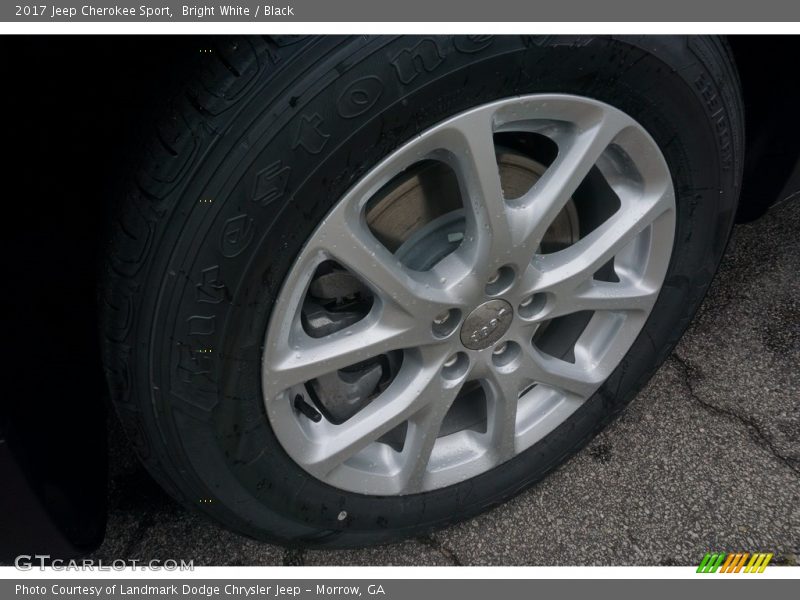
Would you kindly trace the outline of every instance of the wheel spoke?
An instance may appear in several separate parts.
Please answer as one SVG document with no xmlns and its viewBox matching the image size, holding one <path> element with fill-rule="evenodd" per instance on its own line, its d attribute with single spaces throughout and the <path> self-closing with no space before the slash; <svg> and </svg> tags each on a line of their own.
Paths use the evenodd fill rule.
<svg viewBox="0 0 800 600">
<path fill-rule="evenodd" d="M 515 455 L 516 416 L 519 394 L 525 382 L 530 380 L 528 376 L 533 366 L 529 357 L 523 351 L 521 364 L 511 373 L 501 372 L 495 369 L 489 369 L 486 378 L 490 389 L 491 399 L 487 425 L 491 436 L 491 444 L 498 460 L 505 461 Z"/>
<path fill-rule="evenodd" d="M 441 389 L 439 398 L 429 404 L 410 418 L 408 422 L 409 426 L 403 451 L 403 466 L 399 474 L 399 486 L 406 493 L 411 493 L 419 491 L 423 488 L 424 481 L 433 448 L 444 418 L 462 386 L 459 384 L 446 386 Z"/>
<path fill-rule="evenodd" d="M 648 286 L 642 282 L 625 282 L 621 281 L 616 283 L 600 281 L 588 280 L 579 285 L 573 292 L 556 295 L 552 308 L 543 314 L 543 318 L 551 319 L 581 311 L 615 310 L 626 311 L 647 311 L 651 309 L 658 295 L 658 288 Z"/>
<path fill-rule="evenodd" d="M 584 126 L 577 126 L 578 132 L 566 132 L 559 136 L 559 154 L 541 178 L 521 200 L 521 204 L 525 207 L 525 218 L 527 225 L 525 236 L 527 249 L 532 252 L 538 247 L 545 233 L 605 150 L 618 134 L 629 125 L 629 120 L 615 112 L 603 111 L 591 124 Z"/>
<path fill-rule="evenodd" d="M 360 216 L 343 214 L 329 217 L 328 233 L 320 250 L 336 260 L 361 279 L 388 304 L 392 304 L 410 315 L 436 315 L 452 305 L 455 299 L 448 297 L 446 290 L 440 287 L 432 272 L 413 272 L 404 267 L 370 232 Z"/>
<path fill-rule="evenodd" d="M 376 399 L 344 424 L 330 428 L 330 433 L 306 458 L 306 466 L 315 473 L 327 474 L 370 444 L 423 409 L 433 414 L 438 414 L 442 407 L 431 407 L 442 403 L 444 397 L 451 393 L 440 372 L 445 356 L 441 352 L 433 359 L 434 353 L 428 353 L 427 360 L 403 367 L 389 387 Z M 430 428 L 424 429 L 424 433 L 435 435 L 433 422 Z"/>
<path fill-rule="evenodd" d="M 390 351 L 419 346 L 432 341 L 427 329 L 420 326 L 411 318 L 389 320 L 378 309 L 356 324 L 321 338 L 311 338 L 297 326 L 291 334 L 292 341 L 283 353 L 271 352 L 272 360 L 264 362 L 264 369 L 268 376 L 264 379 L 270 393 L 279 393 L 291 387 Z M 397 315 L 388 310 L 388 314 Z"/>
<path fill-rule="evenodd" d="M 534 292 L 552 288 L 575 288 L 580 283 L 591 278 L 596 271 L 618 253 L 638 235 L 672 206 L 672 195 L 667 185 L 635 202 L 624 202 L 615 214 L 588 235 L 565 249 L 552 254 L 536 256 L 533 263 L 538 273 Z"/>
<path fill-rule="evenodd" d="M 605 379 L 609 373 L 603 373 L 595 366 L 578 362 L 572 363 L 556 358 L 541 352 L 534 347 L 530 349 L 531 357 L 529 376 L 535 381 L 585 399 L 589 397 Z"/>
<path fill-rule="evenodd" d="M 468 227 L 477 247 L 477 259 L 482 264 L 486 263 L 486 258 L 500 257 L 513 247 L 516 236 L 509 218 L 508 206 L 505 201 L 498 167 L 491 123 L 492 111 L 476 111 L 467 115 L 442 133 L 442 145 L 451 153 L 450 162 L 456 171 L 466 196 L 468 212 Z"/>
</svg>

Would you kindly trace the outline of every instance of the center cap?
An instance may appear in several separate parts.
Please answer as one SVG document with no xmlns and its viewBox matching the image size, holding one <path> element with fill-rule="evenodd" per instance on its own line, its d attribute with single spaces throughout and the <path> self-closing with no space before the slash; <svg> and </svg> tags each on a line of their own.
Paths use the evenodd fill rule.
<svg viewBox="0 0 800 600">
<path fill-rule="evenodd" d="M 509 328 L 513 317 L 513 309 L 509 303 L 501 299 L 496 299 L 485 302 L 473 310 L 467 317 L 462 326 L 460 336 L 463 345 L 467 348 L 474 350 L 480 350 L 493 345 L 502 338 Z"/>
</svg>

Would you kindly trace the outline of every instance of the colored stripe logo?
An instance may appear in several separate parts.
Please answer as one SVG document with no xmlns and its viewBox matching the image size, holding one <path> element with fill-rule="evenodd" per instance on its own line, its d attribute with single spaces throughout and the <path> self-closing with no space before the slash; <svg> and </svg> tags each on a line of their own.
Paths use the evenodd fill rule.
<svg viewBox="0 0 800 600">
<path fill-rule="evenodd" d="M 769 563 L 773 557 L 773 553 L 753 553 L 742 552 L 738 553 L 706 553 L 697 569 L 698 573 L 737 573 L 741 572 L 746 573 L 763 573 Z"/>
</svg>

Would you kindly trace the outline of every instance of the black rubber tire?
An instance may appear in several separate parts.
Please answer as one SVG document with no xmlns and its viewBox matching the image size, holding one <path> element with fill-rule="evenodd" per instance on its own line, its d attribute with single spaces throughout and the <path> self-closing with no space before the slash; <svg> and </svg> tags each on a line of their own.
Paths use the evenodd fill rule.
<svg viewBox="0 0 800 600">
<path fill-rule="evenodd" d="M 723 254 L 735 214 L 743 160 L 743 113 L 737 76 L 725 42 L 714 37 L 556 37 L 542 36 L 416 37 L 328 37 L 220 39 L 205 67 L 162 116 L 110 234 L 105 282 L 102 289 L 104 357 L 111 395 L 131 440 L 150 472 L 177 500 L 248 536 L 291 545 L 342 546 L 373 544 L 422 533 L 469 517 L 506 500 L 541 478 L 586 444 L 639 391 L 672 349 L 699 306 Z M 642 124 L 659 144 L 670 167 L 677 196 L 676 243 L 666 281 L 650 319 L 627 356 L 602 388 L 561 426 L 535 446 L 486 474 L 443 489 L 404 497 L 370 497 L 334 489 L 307 475 L 281 450 L 264 413 L 261 391 L 261 348 L 271 305 L 298 250 L 327 211 L 360 176 L 406 140 L 450 115 L 496 99 L 540 91 L 590 96 L 620 108 Z"/>
</svg>

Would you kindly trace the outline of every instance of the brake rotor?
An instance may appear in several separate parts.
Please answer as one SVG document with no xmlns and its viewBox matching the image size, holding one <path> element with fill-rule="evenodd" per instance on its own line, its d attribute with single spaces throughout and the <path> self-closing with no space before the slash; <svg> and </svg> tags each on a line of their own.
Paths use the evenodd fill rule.
<svg viewBox="0 0 800 600">
<path fill-rule="evenodd" d="M 417 270 L 426 270 L 458 246 L 465 231 L 462 197 L 456 176 L 448 166 L 441 162 L 425 161 L 416 165 L 388 184 L 369 202 L 366 212 L 367 223 L 372 233 L 408 267 Z M 497 162 L 502 187 L 507 200 L 519 198 L 532 188 L 547 169 L 545 165 L 523 154 L 507 148 L 498 148 Z M 540 252 L 549 253 L 569 246 L 579 238 L 579 223 L 577 209 L 571 197 L 543 236 Z"/>
</svg>

